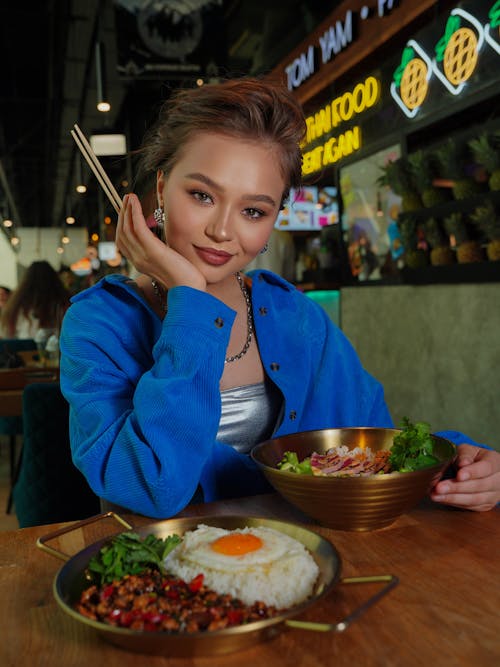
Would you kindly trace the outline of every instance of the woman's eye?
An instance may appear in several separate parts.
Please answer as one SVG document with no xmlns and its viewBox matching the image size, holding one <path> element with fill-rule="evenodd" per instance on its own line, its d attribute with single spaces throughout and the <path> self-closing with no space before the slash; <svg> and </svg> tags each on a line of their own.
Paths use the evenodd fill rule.
<svg viewBox="0 0 500 667">
<path fill-rule="evenodd" d="M 212 200 L 211 196 L 204 192 L 200 191 L 192 191 L 191 193 L 194 198 L 202 203 L 210 203 L 213 201 Z"/>
<path fill-rule="evenodd" d="M 259 219 L 265 215 L 265 212 L 259 209 L 253 208 L 249 208 L 245 209 L 245 214 L 249 217 L 253 219 Z"/>
</svg>

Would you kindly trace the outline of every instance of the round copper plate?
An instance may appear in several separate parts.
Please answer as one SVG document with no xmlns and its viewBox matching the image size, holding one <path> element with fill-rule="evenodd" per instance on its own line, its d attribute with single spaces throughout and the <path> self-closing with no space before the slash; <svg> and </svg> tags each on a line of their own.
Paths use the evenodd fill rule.
<svg viewBox="0 0 500 667">
<path fill-rule="evenodd" d="M 339 554 L 330 542 L 315 532 L 295 524 L 264 518 L 235 516 L 213 517 L 204 517 L 175 519 L 158 522 L 133 530 L 142 536 L 150 534 L 163 538 L 173 534 L 181 535 L 201 524 L 216 526 L 231 530 L 246 527 L 262 526 L 272 528 L 298 540 L 306 546 L 319 566 L 320 574 L 312 597 L 305 602 L 273 618 L 214 632 L 205 632 L 186 634 L 173 634 L 138 631 L 110 626 L 101 622 L 91 620 L 78 613 L 74 607 L 82 592 L 89 584 L 84 573 L 89 561 L 110 538 L 101 540 L 87 547 L 75 555 L 60 569 L 55 578 L 53 588 L 55 598 L 63 610 L 77 621 L 95 629 L 103 639 L 126 649 L 143 653 L 171 656 L 187 657 L 225 654 L 252 646 L 257 642 L 272 639 L 285 628 L 284 620 L 294 617 L 332 589 L 339 580 L 341 572 L 341 562 Z"/>
</svg>

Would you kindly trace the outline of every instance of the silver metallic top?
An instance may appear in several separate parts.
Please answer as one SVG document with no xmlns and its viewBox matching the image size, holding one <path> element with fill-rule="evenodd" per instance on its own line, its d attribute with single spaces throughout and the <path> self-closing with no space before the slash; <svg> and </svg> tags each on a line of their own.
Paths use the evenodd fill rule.
<svg viewBox="0 0 500 667">
<path fill-rule="evenodd" d="M 232 445 L 239 453 L 248 453 L 254 445 L 271 437 L 281 415 L 282 401 L 281 393 L 272 382 L 266 382 L 232 388 L 221 392 L 222 409 L 217 440 Z"/>
<path fill-rule="evenodd" d="M 271 437 L 282 416 L 283 402 L 281 393 L 271 381 L 232 388 L 221 392 L 222 409 L 217 439 L 232 446 L 240 453 L 247 453 L 257 444 Z M 127 510 L 101 498 L 101 512 L 113 511 L 119 513 L 127 512 Z M 202 503 L 202 498 L 197 501 Z"/>
</svg>

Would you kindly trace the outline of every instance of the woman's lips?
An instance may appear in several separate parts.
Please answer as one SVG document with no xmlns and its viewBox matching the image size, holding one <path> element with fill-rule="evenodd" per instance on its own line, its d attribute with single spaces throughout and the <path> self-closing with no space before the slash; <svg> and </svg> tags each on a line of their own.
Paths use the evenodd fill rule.
<svg viewBox="0 0 500 667">
<path fill-rule="evenodd" d="M 217 250 L 211 248 L 205 247 L 199 247 L 195 246 L 195 249 L 198 255 L 202 260 L 208 264 L 216 266 L 221 266 L 225 264 L 231 260 L 232 255 L 226 252 Z"/>
</svg>

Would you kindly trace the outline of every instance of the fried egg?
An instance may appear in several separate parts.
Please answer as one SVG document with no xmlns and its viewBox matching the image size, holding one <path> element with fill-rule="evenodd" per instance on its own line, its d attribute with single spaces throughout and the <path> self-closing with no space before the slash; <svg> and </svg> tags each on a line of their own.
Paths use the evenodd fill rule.
<svg viewBox="0 0 500 667">
<path fill-rule="evenodd" d="M 276 530 L 261 526 L 230 530 L 201 524 L 195 530 L 186 532 L 181 543 L 165 558 L 165 568 L 188 582 L 202 572 L 205 584 L 220 594 L 230 594 L 250 604 L 258 600 L 282 608 L 301 602 L 311 594 L 320 569 L 311 555 L 302 543 Z"/>
<path fill-rule="evenodd" d="M 285 555 L 290 544 L 285 535 L 269 529 L 260 527 L 230 531 L 216 527 L 201 525 L 197 529 L 186 534 L 182 543 L 178 549 L 177 557 L 200 567 L 207 566 L 216 570 L 229 571 L 239 571 L 247 569 L 251 566 L 269 564 L 276 561 Z"/>
</svg>

